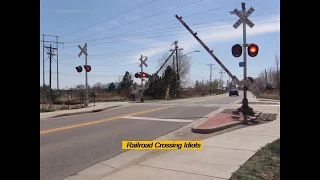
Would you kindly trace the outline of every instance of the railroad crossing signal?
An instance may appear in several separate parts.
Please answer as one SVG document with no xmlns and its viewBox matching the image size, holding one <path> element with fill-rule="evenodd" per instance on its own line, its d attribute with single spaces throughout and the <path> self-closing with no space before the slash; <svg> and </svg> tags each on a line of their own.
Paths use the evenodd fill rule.
<svg viewBox="0 0 320 180">
<path fill-rule="evenodd" d="M 247 51 L 249 56 L 252 57 L 258 56 L 257 55 L 259 51 L 259 47 L 257 45 L 252 43 L 253 44 L 249 44 Z M 243 50 L 241 45 L 240 44 L 236 44 L 233 46 L 232 47 L 231 52 L 232 50 L 232 55 L 235 57 L 240 57 L 242 54 L 242 50 Z M 243 67 L 244 67 L 244 64 L 242 64 L 238 66 Z"/>
<path fill-rule="evenodd" d="M 84 70 L 85 68 L 86 72 L 90 72 L 91 70 L 91 66 L 89 65 L 84 65 Z"/>
<path fill-rule="evenodd" d="M 259 47 L 255 44 L 250 44 L 248 47 L 248 55 L 251 57 L 253 57 L 257 56 L 259 49 Z"/>
<path fill-rule="evenodd" d="M 240 19 L 232 26 L 236 29 L 243 23 L 247 24 L 250 28 L 254 28 L 253 27 L 255 24 L 250 20 L 248 18 L 254 11 L 255 9 L 251 7 L 247 12 L 243 13 L 243 12 L 238 10 L 237 8 L 230 12 L 232 14 L 236 14 Z"/>
<path fill-rule="evenodd" d="M 143 72 L 138 72 L 136 73 L 135 74 L 135 78 L 148 78 L 151 76 L 147 73 Z"/>
<path fill-rule="evenodd" d="M 242 54 L 242 46 L 240 44 L 236 44 L 232 47 L 231 51 L 232 49 L 232 55 L 235 57 L 240 57 Z"/>
<path fill-rule="evenodd" d="M 80 66 L 78 66 L 75 68 L 79 74 L 80 73 L 82 72 L 82 67 Z"/>
</svg>

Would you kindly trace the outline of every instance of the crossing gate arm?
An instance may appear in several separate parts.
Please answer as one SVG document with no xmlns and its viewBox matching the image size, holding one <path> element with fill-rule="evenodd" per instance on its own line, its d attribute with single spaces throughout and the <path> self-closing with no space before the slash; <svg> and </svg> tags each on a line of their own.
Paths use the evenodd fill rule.
<svg viewBox="0 0 320 180">
<path fill-rule="evenodd" d="M 175 15 L 175 16 L 183 25 L 195 38 L 206 50 L 216 61 L 225 71 L 229 76 L 235 84 L 238 84 L 239 82 L 238 78 L 231 73 L 223 64 L 214 54 L 212 49 L 211 51 L 197 35 L 197 33 L 194 33 L 189 27 L 182 19 L 182 16 Z"/>
</svg>

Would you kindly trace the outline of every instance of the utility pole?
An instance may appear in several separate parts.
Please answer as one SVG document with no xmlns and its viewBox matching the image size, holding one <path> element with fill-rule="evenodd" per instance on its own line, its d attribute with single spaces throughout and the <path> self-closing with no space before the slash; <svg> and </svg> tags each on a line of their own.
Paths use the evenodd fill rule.
<svg viewBox="0 0 320 180">
<path fill-rule="evenodd" d="M 50 99 L 51 101 L 52 89 L 52 60 L 54 55 L 55 57 L 54 51 L 58 48 L 54 48 L 50 45 L 49 47 L 45 47 L 47 48 L 49 52 L 46 53 L 49 55 L 49 91 Z"/>
<path fill-rule="evenodd" d="M 173 94 L 174 97 L 176 97 L 176 86 L 177 82 L 176 84 L 177 77 L 175 75 L 173 78 L 173 82 L 175 83 L 172 83 L 172 87 L 171 87 Z M 172 66 L 173 71 L 176 72 L 175 65 L 175 55 L 173 55 L 173 59 Z"/>
<path fill-rule="evenodd" d="M 176 49 L 172 49 L 169 51 L 175 51 L 176 57 L 175 55 L 176 59 L 176 90 L 177 98 L 181 97 L 180 96 L 180 90 L 179 92 L 180 86 L 180 78 L 179 65 L 178 54 L 178 50 L 183 50 L 183 48 L 177 48 L 179 47 L 178 45 L 178 41 L 176 41 L 174 42 L 175 48 Z M 174 61 L 173 62 L 174 64 Z"/>
<path fill-rule="evenodd" d="M 267 74 L 267 70 L 265 68 L 265 72 L 266 84 L 266 88 L 268 85 L 268 79 Z"/>
<path fill-rule="evenodd" d="M 223 74 L 225 73 L 222 68 L 219 73 L 220 75 L 220 86 L 222 91 L 223 87 L 222 82 L 223 78 Z"/>
<path fill-rule="evenodd" d="M 57 89 L 59 93 L 59 68 L 58 53 L 58 36 L 56 36 L 56 45 L 57 49 L 56 50 L 56 56 L 57 54 L 56 58 L 57 56 L 56 60 L 57 64 L 56 62 L 57 76 Z"/>
<path fill-rule="evenodd" d="M 43 66 L 43 87 L 45 84 L 45 64 L 46 58 L 45 60 L 45 55 L 44 55 L 46 50 L 48 49 L 45 45 L 45 43 L 50 43 L 50 46 L 53 48 L 51 45 L 51 43 L 55 43 L 56 45 L 54 49 L 56 50 L 56 58 L 57 74 L 57 88 L 59 91 L 59 70 L 58 53 L 58 44 L 64 44 L 63 42 L 59 42 L 58 40 L 58 36 L 42 34 L 43 39 L 39 41 L 42 42 L 43 48 L 43 62 L 42 60 Z M 49 41 L 45 40 L 46 35 L 47 36 L 51 37 L 55 37 L 56 39 L 56 41 Z M 45 53 L 47 53 L 47 54 L 51 52 L 49 51 Z"/>
<path fill-rule="evenodd" d="M 45 36 L 43 33 L 43 39 L 42 43 L 43 47 L 43 62 L 42 60 L 43 68 L 43 87 L 44 89 L 45 81 L 45 57 L 44 53 L 45 55 L 44 51 L 45 52 L 44 37 Z"/>
<path fill-rule="evenodd" d="M 208 64 L 207 64 L 210 68 L 210 85 L 209 83 L 210 91 L 210 96 L 212 93 L 212 71 L 213 69 L 212 68 L 214 64 L 212 63 Z"/>
</svg>

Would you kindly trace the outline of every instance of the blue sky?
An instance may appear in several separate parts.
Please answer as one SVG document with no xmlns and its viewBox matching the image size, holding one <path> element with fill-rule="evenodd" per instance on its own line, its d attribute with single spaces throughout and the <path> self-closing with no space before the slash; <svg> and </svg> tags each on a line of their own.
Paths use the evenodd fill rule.
<svg viewBox="0 0 320 180">
<path fill-rule="evenodd" d="M 200 52 L 192 53 L 191 70 L 189 77 L 190 82 L 197 80 L 209 80 L 210 69 L 207 64 L 214 63 L 213 78 L 220 78 L 219 72 L 221 68 L 211 56 L 175 17 L 176 14 L 182 17 L 194 32 L 198 32 L 198 35 L 230 71 L 240 79 L 243 79 L 243 68 L 238 67 L 242 57 L 234 58 L 231 53 L 231 47 L 236 43 L 242 44 L 242 24 L 237 30 L 231 26 L 238 20 L 238 16 L 228 13 L 236 8 L 241 10 L 241 1 L 235 0 L 119 0 L 67 0 L 40 0 L 40 40 L 42 40 L 42 34 L 58 36 L 58 40 L 64 44 L 59 44 L 59 89 L 85 83 L 84 72 L 78 74 L 74 67 L 84 64 L 84 56 L 78 57 L 79 50 L 77 46 L 88 42 L 88 63 L 93 68 L 88 77 L 90 85 L 100 82 L 105 83 L 119 81 L 127 70 L 133 74 L 139 71 L 139 59 L 141 55 L 148 56 L 148 67 L 144 67 L 145 72 L 154 73 L 159 67 L 158 60 L 173 47 L 172 43 L 177 40 L 184 53 L 200 50 Z M 248 10 L 252 6 L 255 10 L 249 19 L 256 24 L 252 29 L 247 26 L 247 43 L 256 43 L 259 47 L 259 54 L 254 58 L 248 57 L 248 76 L 255 77 L 264 69 L 274 65 L 275 54 L 280 55 L 280 0 L 265 1 L 261 0 L 250 0 L 245 2 Z M 56 72 L 56 62 L 53 61 L 52 89 L 57 87 Z M 49 83 L 49 61 L 45 60 L 45 83 Z M 42 43 L 40 42 L 40 85 L 42 85 Z M 56 41 L 55 37 L 46 36 L 45 41 Z M 224 80 L 229 79 L 224 72 Z M 46 46 L 51 45 L 46 42 Z"/>
</svg>

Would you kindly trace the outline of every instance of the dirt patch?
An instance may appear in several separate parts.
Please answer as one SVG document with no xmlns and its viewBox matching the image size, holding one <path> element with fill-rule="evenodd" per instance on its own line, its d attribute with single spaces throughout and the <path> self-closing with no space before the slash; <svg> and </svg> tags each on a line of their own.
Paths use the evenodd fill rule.
<svg viewBox="0 0 320 180">
<path fill-rule="evenodd" d="M 62 104 L 62 105 L 53 104 L 49 104 L 41 105 L 40 103 L 40 112 L 49 112 L 61 110 L 75 109 L 79 109 L 82 108 L 82 105 L 79 104 L 75 105 L 66 105 Z"/>
<path fill-rule="evenodd" d="M 262 113 L 258 119 L 258 121 L 271 121 L 275 120 L 278 114 L 264 113 L 263 114 Z"/>
</svg>

